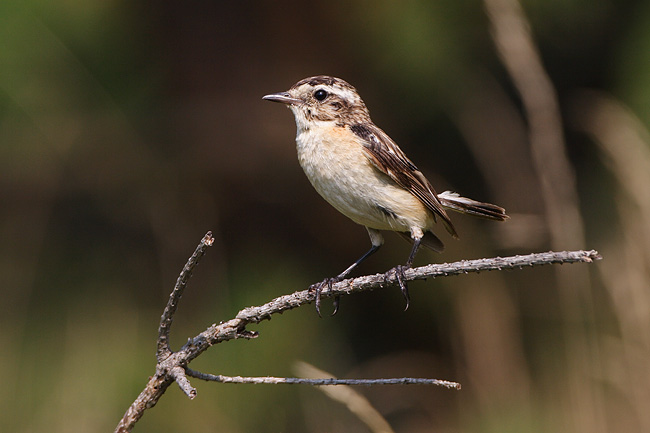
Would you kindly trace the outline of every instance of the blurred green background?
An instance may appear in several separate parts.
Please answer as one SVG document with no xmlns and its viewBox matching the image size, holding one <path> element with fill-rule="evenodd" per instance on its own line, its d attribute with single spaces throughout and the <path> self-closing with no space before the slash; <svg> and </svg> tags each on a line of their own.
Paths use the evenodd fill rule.
<svg viewBox="0 0 650 433">
<path fill-rule="evenodd" d="M 447 189 L 504 206 L 512 218 L 504 225 L 452 215 L 462 239 L 443 238 L 449 247 L 443 255 L 421 252 L 416 264 L 561 249 L 597 249 L 606 258 L 598 263 L 454 277 L 411 284 L 412 305 L 406 313 L 397 288 L 344 298 L 338 316 L 320 320 L 311 307 L 289 312 L 252 328 L 262 333 L 256 341 L 234 341 L 214 347 L 195 361 L 191 367 L 213 374 L 294 376 L 293 363 L 301 359 L 341 377 L 429 377 L 461 381 L 462 392 L 422 386 L 358 388 L 398 432 L 570 432 L 650 431 L 650 185 L 645 181 L 650 172 L 650 1 L 525 0 L 522 6 L 559 101 L 568 156 L 575 174 L 584 241 L 551 242 L 552 226 L 528 139 L 526 111 L 496 48 L 482 1 L 438 0 L 326 2 L 272 1 L 2 1 L 0 7 L 0 358 L 0 430 L 4 432 L 110 432 L 153 373 L 158 320 L 179 271 L 205 232 L 211 229 L 217 239 L 197 270 L 181 303 L 172 332 L 173 347 L 246 306 L 257 305 L 340 272 L 369 247 L 366 231 L 337 213 L 313 191 L 296 161 L 293 118 L 285 108 L 260 100 L 264 94 L 285 90 L 301 78 L 318 74 L 338 75 L 357 87 L 377 123 L 393 137 L 440 191 Z M 199 396 L 190 402 L 174 385 L 134 429 L 139 432 L 350 432 L 369 431 L 348 409 L 310 387 L 207 384 L 194 380 Z M 410 246 L 389 234 L 384 248 L 359 268 L 359 274 L 382 272 L 406 260 Z"/>
</svg>

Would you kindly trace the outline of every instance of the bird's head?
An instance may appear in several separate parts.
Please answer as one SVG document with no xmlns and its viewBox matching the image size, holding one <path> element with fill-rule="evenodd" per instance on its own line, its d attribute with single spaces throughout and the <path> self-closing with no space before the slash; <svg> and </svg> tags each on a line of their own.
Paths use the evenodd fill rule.
<svg viewBox="0 0 650 433">
<path fill-rule="evenodd" d="M 307 129 L 315 122 L 334 122 L 339 125 L 351 125 L 370 121 L 369 113 L 363 101 L 358 94 L 355 88 L 342 79 L 326 76 L 313 76 L 299 81 L 291 87 L 288 91 L 266 95 L 263 99 L 286 104 L 294 114 L 298 128 Z"/>
</svg>

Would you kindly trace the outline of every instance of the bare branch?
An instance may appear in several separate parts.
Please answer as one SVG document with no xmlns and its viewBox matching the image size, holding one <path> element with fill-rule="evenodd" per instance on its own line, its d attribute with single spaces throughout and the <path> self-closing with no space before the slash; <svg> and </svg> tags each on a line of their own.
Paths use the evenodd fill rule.
<svg viewBox="0 0 650 433">
<path fill-rule="evenodd" d="M 159 332 L 157 348 L 157 358 L 159 362 L 168 356 L 172 353 L 169 347 L 169 334 L 173 320 L 173 316 L 176 311 L 178 303 L 192 274 L 192 272 L 209 246 L 212 246 L 214 239 L 210 230 L 203 238 L 181 272 L 162 315 L 159 327 Z"/>
<path fill-rule="evenodd" d="M 174 379 L 178 385 L 188 398 L 193 399 L 196 397 L 197 393 L 196 389 L 192 387 L 186 375 L 185 369 L 182 367 L 177 365 L 170 370 L 170 374 Z"/>
<path fill-rule="evenodd" d="M 556 264 L 582 262 L 590 263 L 601 258 L 597 251 L 581 251 L 572 251 L 537 253 L 527 255 L 466 260 L 452 263 L 432 264 L 416 268 L 405 270 L 405 281 L 419 280 L 478 272 L 538 266 L 548 264 Z M 316 293 L 307 290 L 279 297 L 262 306 L 245 308 L 238 313 L 235 320 L 239 319 L 249 323 L 269 319 L 272 314 L 279 313 L 314 301 Z M 377 274 L 349 279 L 333 284 L 332 289 L 324 288 L 321 294 L 323 298 L 344 295 L 397 285 L 397 280 L 392 270 L 384 274 Z M 224 332 L 235 323 L 231 321 L 204 331 L 200 336 L 207 339 L 212 345 L 232 338 L 232 332 Z M 215 328 L 225 327 L 221 332 Z"/>
<path fill-rule="evenodd" d="M 168 377 L 167 373 L 162 373 L 158 367 L 156 373 L 150 380 L 140 394 L 127 410 L 115 429 L 115 433 L 121 433 L 130 432 L 136 423 L 142 416 L 145 410 L 151 408 L 156 405 L 159 399 L 164 393 L 168 387 L 175 379 Z"/>
<path fill-rule="evenodd" d="M 329 385 L 405 385 L 412 384 L 441 386 L 452 389 L 460 390 L 461 386 L 459 383 L 450 381 L 424 378 L 396 378 L 374 379 L 349 379 L 327 378 L 312 379 L 302 378 L 274 377 L 252 377 L 232 376 L 216 375 L 208 374 L 189 369 L 187 369 L 187 375 L 203 380 L 224 383 L 259 384 L 304 384 L 316 386 Z"/>
<path fill-rule="evenodd" d="M 188 364 L 211 346 L 224 341 L 241 338 L 257 338 L 257 333 L 246 329 L 247 325 L 269 319 L 272 315 L 316 301 L 314 291 L 305 290 L 278 297 L 263 305 L 242 309 L 234 319 L 211 326 L 195 337 L 190 339 L 178 352 L 171 352 L 168 345 L 168 335 L 177 305 L 193 269 L 212 241 L 211 233 L 207 233 L 181 273 L 162 316 L 159 331 L 157 370 L 140 394 L 126 412 L 116 428 L 116 432 L 129 432 L 147 409 L 153 407 L 172 382 L 176 381 L 189 398 L 194 398 L 196 391 L 190 384 L 185 374 L 207 380 L 213 377 L 221 382 L 262 383 L 308 383 L 309 379 L 285 378 L 245 378 L 211 375 L 195 372 L 187 368 Z M 469 260 L 446 264 L 436 264 L 405 270 L 405 281 L 463 274 L 483 271 L 508 269 L 559 263 L 590 262 L 601 258 L 597 251 L 552 252 L 500 258 Z M 323 291 L 322 296 L 329 297 L 366 291 L 396 285 L 397 281 L 393 270 L 385 273 L 344 280 Z M 387 379 L 355 380 L 355 384 L 411 384 L 420 383 L 433 384 L 458 389 L 459 384 L 433 379 L 399 378 Z M 319 385 L 339 384 L 340 379 L 317 379 Z M 351 379 L 341 383 L 352 384 Z"/>
</svg>

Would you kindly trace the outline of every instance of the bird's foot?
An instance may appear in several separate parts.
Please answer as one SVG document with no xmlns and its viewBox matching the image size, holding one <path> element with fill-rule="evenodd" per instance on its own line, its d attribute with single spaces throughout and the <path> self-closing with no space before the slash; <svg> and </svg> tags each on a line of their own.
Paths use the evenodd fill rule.
<svg viewBox="0 0 650 433">
<path fill-rule="evenodd" d="M 321 303 L 321 293 L 326 286 L 331 292 L 332 288 L 332 285 L 342 280 L 342 278 L 338 277 L 333 277 L 331 278 L 326 278 L 321 282 L 314 284 L 310 286 L 309 291 L 315 290 L 315 304 L 316 310 L 319 316 L 322 317 L 320 309 Z M 336 295 L 333 299 L 334 310 L 331 315 L 332 317 L 338 312 L 340 300 L 340 296 Z"/>
<path fill-rule="evenodd" d="M 404 311 L 408 310 L 410 303 L 410 298 L 408 288 L 408 286 L 406 282 L 405 271 L 410 268 L 410 266 L 404 265 L 399 265 L 389 270 L 385 275 L 386 279 L 394 275 L 394 276 L 397 281 L 403 296 L 404 296 L 406 303 Z"/>
</svg>

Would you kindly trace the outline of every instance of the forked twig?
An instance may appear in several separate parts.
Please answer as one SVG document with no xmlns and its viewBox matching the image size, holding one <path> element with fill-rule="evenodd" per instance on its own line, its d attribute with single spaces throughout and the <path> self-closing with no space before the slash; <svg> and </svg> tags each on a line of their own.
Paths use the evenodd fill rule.
<svg viewBox="0 0 650 433">
<path fill-rule="evenodd" d="M 192 272 L 207 249 L 214 242 L 210 231 L 203 238 L 181 272 L 161 318 L 157 348 L 157 360 L 156 371 L 140 394 L 128 409 L 116 428 L 115 432 L 129 432 L 147 409 L 153 407 L 172 382 L 177 382 L 185 394 L 192 399 L 197 395 L 186 376 L 191 376 L 206 380 L 228 383 L 296 383 L 318 385 L 347 384 L 363 385 L 382 384 L 407 384 L 424 383 L 459 389 L 460 385 L 454 382 L 432 379 L 409 378 L 360 380 L 354 379 L 246 378 L 204 374 L 187 368 L 188 364 L 211 346 L 229 340 L 241 338 L 256 338 L 258 333 L 246 330 L 247 325 L 269 319 L 272 315 L 315 302 L 315 293 L 309 289 L 278 297 L 260 306 L 246 308 L 240 311 L 234 319 L 211 326 L 187 342 L 178 352 L 172 352 L 168 342 L 169 332 L 178 303 Z M 520 268 L 527 266 L 581 262 L 588 263 L 601 258 L 597 251 L 592 250 L 539 253 L 512 257 L 465 260 L 453 263 L 435 264 L 405 270 L 404 275 L 406 281 L 464 274 L 474 272 Z M 331 297 L 371 290 L 396 285 L 397 281 L 394 272 L 389 271 L 385 274 L 369 275 L 341 281 L 323 290 L 321 297 Z"/>
</svg>

